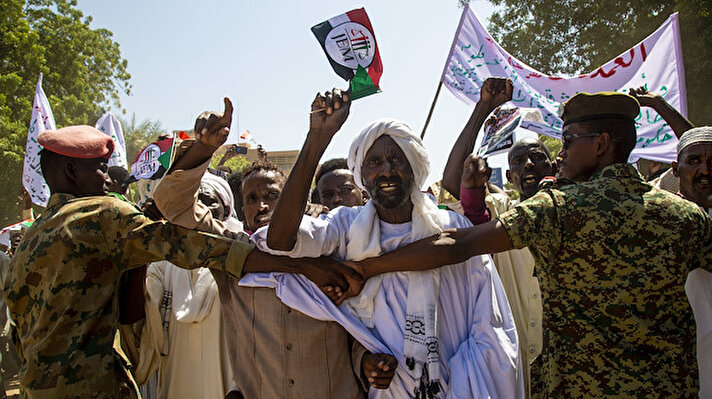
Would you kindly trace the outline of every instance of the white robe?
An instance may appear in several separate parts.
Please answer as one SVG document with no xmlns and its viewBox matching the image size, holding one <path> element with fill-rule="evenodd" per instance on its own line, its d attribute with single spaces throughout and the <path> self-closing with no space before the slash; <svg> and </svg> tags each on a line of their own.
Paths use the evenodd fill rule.
<svg viewBox="0 0 712 399">
<path fill-rule="evenodd" d="M 138 381 L 144 384 L 158 369 L 158 380 L 157 397 L 162 398 L 203 398 L 223 399 L 233 383 L 232 374 L 221 317 L 220 302 L 217 298 L 217 286 L 210 272 L 206 269 L 183 270 L 166 261 L 160 261 L 149 264 L 146 281 L 146 321 L 141 339 L 141 355 L 135 374 Z M 181 273 L 185 283 L 190 285 L 189 293 L 181 295 L 173 293 L 174 302 L 165 317 L 168 322 L 167 335 L 163 325 L 164 317 L 161 313 L 161 304 L 165 300 L 164 293 L 170 288 L 175 289 L 169 278 L 170 273 Z M 181 306 L 193 312 L 183 321 L 179 321 L 176 316 Z M 199 285 L 206 285 L 210 293 L 205 295 L 192 295 Z"/>
<path fill-rule="evenodd" d="M 489 256 L 476 256 L 463 263 L 440 268 L 440 286 L 438 304 L 438 333 L 442 391 L 437 397 L 458 398 L 508 398 L 523 397 L 523 387 L 518 376 L 520 372 L 516 331 L 507 299 L 496 271 Z M 317 319 L 337 321 L 370 351 L 376 353 L 389 353 L 395 356 L 399 364 L 394 378 L 388 390 L 370 389 L 369 398 L 411 398 L 418 382 L 407 368 L 403 352 L 406 303 L 410 272 L 384 274 L 381 286 L 374 299 L 375 328 L 368 328 L 344 306 L 337 307 L 312 283 L 302 275 L 282 274 L 250 274 L 242 278 L 239 285 L 275 287 L 277 296 L 288 306 Z M 340 259 L 346 259 L 347 232 L 361 208 L 339 207 L 323 219 L 303 217 L 294 250 L 287 253 L 271 250 L 266 246 L 266 229 L 260 229 L 251 238 L 261 250 L 276 254 L 313 257 L 330 254 Z M 390 224 L 380 221 L 380 245 L 385 253 L 410 243 L 410 223 Z M 455 228 L 472 226 L 467 219 L 452 212 L 447 212 L 450 223 L 442 228 Z"/>
</svg>

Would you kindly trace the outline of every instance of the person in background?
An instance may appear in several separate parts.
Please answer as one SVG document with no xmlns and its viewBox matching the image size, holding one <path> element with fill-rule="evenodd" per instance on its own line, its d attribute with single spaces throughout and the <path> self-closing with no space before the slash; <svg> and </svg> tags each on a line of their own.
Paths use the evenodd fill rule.
<svg viewBox="0 0 712 399">
<path fill-rule="evenodd" d="M 357 186 L 353 179 L 353 175 L 348 168 L 346 158 L 335 158 L 326 161 L 320 165 L 315 177 L 316 190 L 318 194 L 318 203 L 326 206 L 330 211 L 340 206 L 363 206 L 368 199 L 368 194 Z"/>
<path fill-rule="evenodd" d="M 449 185 L 449 189 L 459 193 L 460 203 L 466 216 L 475 225 L 489 222 L 491 217 L 498 217 L 516 206 L 520 201 L 513 201 L 505 194 L 490 192 L 487 185 L 489 178 L 487 162 L 466 150 L 472 151 L 477 134 L 489 113 L 512 98 L 511 82 L 501 78 L 488 78 L 483 85 L 481 96 L 469 121 L 456 141 L 443 173 L 443 183 Z M 494 263 L 499 273 L 513 313 L 518 335 L 522 360 L 524 384 L 527 397 L 532 396 L 532 388 L 537 391 L 538 382 L 535 361 L 543 350 L 541 292 L 537 278 L 534 274 L 535 259 L 526 247 L 493 254 Z M 523 201 L 537 193 L 539 184 L 544 177 L 555 175 L 556 169 L 546 145 L 538 140 L 527 138 L 515 142 L 508 152 L 509 168 L 506 173 L 507 179 L 511 182 Z M 452 176 L 459 171 L 461 176 Z"/>
<path fill-rule="evenodd" d="M 219 290 L 225 334 L 228 338 L 228 353 L 234 373 L 235 389 L 229 393 L 230 397 L 261 398 L 364 398 L 359 375 L 354 375 L 352 362 L 361 363 L 364 353 L 349 337 L 345 330 L 336 323 L 316 320 L 283 304 L 277 297 L 273 289 L 253 287 L 240 285 L 226 273 L 213 272 Z M 222 234 L 226 231 L 222 222 L 213 217 L 206 207 L 187 194 L 196 192 L 213 153 L 228 135 L 212 138 L 211 134 L 198 134 L 198 139 L 183 157 L 177 161 L 156 190 L 154 198 L 159 209 L 172 222 L 186 227 Z M 270 224 L 275 204 L 281 195 L 286 178 L 281 170 L 267 161 L 257 161 L 243 169 L 241 191 L 245 226 L 249 232 Z M 201 114 L 196 121 L 196 133 L 209 128 L 222 119 L 231 117 L 232 108 L 227 106 L 223 113 L 213 112 Z M 216 141 L 214 146 L 203 145 L 212 140 Z"/>
<path fill-rule="evenodd" d="M 627 161 L 636 141 L 634 120 L 640 112 L 637 100 L 625 94 L 611 93 L 579 93 L 563 104 L 562 173 L 580 183 L 543 190 L 493 221 L 474 227 L 432 236 L 381 257 L 395 259 L 412 267 L 425 268 L 456 262 L 473 254 L 495 252 L 528 246 L 536 260 L 536 271 L 542 288 L 547 348 L 542 354 L 543 397 L 699 397 L 699 382 L 694 350 L 695 328 L 692 311 L 683 290 L 689 271 L 699 268 L 712 271 L 712 221 L 698 206 L 675 195 L 650 186 Z"/>
</svg>

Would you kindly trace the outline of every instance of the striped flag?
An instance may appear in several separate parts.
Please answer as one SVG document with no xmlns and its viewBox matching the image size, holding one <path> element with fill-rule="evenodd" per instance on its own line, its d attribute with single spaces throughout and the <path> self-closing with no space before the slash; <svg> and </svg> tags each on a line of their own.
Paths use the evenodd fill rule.
<svg viewBox="0 0 712 399">
<path fill-rule="evenodd" d="M 169 138 L 151 143 L 138 153 L 131 166 L 131 173 L 126 182 L 126 185 L 141 179 L 147 179 L 151 180 L 160 179 L 165 173 L 169 169 L 173 150 L 174 138 Z"/>
<path fill-rule="evenodd" d="M 346 80 L 350 82 L 351 98 L 358 99 L 381 91 L 379 85 L 380 78 L 382 74 L 382 65 L 372 26 L 364 8 L 360 8 L 332 18 L 314 26 L 311 29 L 324 50 L 330 63 L 337 74 Z"/>
</svg>

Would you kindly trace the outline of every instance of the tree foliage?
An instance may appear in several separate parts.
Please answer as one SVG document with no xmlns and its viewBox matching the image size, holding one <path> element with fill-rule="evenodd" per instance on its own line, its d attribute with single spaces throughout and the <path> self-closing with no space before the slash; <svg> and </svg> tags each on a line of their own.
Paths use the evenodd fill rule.
<svg viewBox="0 0 712 399">
<path fill-rule="evenodd" d="M 160 122 L 147 119 L 140 122 L 136 120 L 136 115 L 132 114 L 131 118 L 126 118 L 119 115 L 117 118 L 122 127 L 126 147 L 127 161 L 129 165 L 139 152 L 149 144 L 157 140 L 160 135 L 165 134 L 169 134 L 167 130 L 163 128 Z"/>
<path fill-rule="evenodd" d="M 0 224 L 5 225 L 19 220 L 19 212 L 14 203 L 21 189 L 21 177 L 26 137 L 30 119 L 35 86 L 40 73 L 44 75 L 43 88 L 48 97 L 58 126 L 94 123 L 107 108 L 114 106 L 120 108 L 119 97 L 120 92 L 130 94 L 130 89 L 127 62 L 121 56 L 118 43 L 114 42 L 110 30 L 90 28 L 91 17 L 86 17 L 76 7 L 76 0 L 0 0 L 0 108 L 0 163 L 6 169 L 0 177 L 0 184 L 4 189 L 0 194 Z"/>
<path fill-rule="evenodd" d="M 490 19 L 489 30 L 506 50 L 538 70 L 552 74 L 577 74 L 589 71 L 608 61 L 640 41 L 657 29 L 672 12 L 679 12 L 688 98 L 689 115 L 694 124 L 712 124 L 712 98 L 705 92 L 712 84 L 712 16 L 712 3 L 708 0 L 654 0 L 646 1 L 624 0 L 544 0 L 533 2 L 514 0 L 489 0 L 498 8 Z M 471 0 L 458 0 L 458 4 L 464 2 Z"/>
</svg>

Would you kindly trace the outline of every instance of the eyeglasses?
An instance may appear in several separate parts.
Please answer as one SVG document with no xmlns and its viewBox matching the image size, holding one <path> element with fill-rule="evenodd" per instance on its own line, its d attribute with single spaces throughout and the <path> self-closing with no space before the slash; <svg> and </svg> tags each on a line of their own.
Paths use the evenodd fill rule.
<svg viewBox="0 0 712 399">
<path fill-rule="evenodd" d="M 581 138 L 588 137 L 597 137 L 601 135 L 603 133 L 583 133 L 581 134 L 573 134 L 562 136 L 562 150 L 566 150 L 571 144 L 571 140 Z"/>
</svg>

